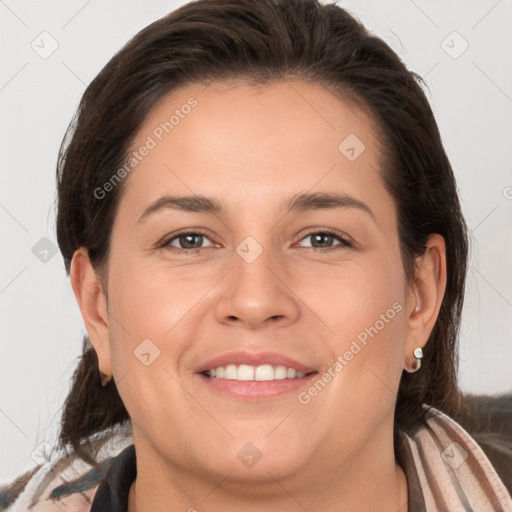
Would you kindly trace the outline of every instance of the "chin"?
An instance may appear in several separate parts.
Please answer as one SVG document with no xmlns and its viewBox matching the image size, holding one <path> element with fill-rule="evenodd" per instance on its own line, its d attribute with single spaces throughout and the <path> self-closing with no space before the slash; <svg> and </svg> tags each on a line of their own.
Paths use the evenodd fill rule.
<svg viewBox="0 0 512 512">
<path fill-rule="evenodd" d="M 210 458 L 205 463 L 215 471 L 230 475 L 229 480 L 235 479 L 239 481 L 267 481 L 273 478 L 287 478 L 299 471 L 305 463 L 304 442 L 297 444 L 284 432 L 281 437 L 275 432 L 268 434 L 276 427 L 275 423 L 269 428 L 259 430 L 252 435 L 248 434 L 236 436 L 227 443 Z"/>
</svg>

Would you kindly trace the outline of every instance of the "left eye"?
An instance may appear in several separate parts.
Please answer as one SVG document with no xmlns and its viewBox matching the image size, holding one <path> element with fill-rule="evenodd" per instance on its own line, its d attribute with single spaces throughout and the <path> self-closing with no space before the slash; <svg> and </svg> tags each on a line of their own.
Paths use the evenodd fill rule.
<svg viewBox="0 0 512 512">
<path fill-rule="evenodd" d="M 322 249 L 326 248 L 329 249 L 333 247 L 350 247 L 352 244 L 344 237 L 335 233 L 326 231 L 320 231 L 307 234 L 301 241 L 311 237 L 313 243 L 319 243 L 321 246 L 320 247 L 311 245 L 311 248 L 316 249 Z M 338 240 L 340 243 L 335 246 L 329 244 L 327 247 L 321 245 L 334 240 Z"/>
</svg>

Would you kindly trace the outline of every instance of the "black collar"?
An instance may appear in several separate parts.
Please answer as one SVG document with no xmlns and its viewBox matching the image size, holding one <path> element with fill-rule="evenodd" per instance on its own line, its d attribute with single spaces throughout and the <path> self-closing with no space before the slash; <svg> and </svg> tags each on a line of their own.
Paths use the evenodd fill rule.
<svg viewBox="0 0 512 512">
<path fill-rule="evenodd" d="M 136 457 L 134 443 L 125 448 L 115 457 L 100 484 L 94 496 L 90 510 L 90 512 L 126 512 L 128 507 L 128 496 L 131 485 L 135 479 L 137 471 L 136 466 Z"/>
</svg>

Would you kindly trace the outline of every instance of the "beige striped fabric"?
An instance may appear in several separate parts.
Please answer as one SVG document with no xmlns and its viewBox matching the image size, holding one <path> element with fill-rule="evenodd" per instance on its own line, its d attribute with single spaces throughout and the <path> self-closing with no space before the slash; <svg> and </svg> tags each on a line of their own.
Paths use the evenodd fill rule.
<svg viewBox="0 0 512 512">
<path fill-rule="evenodd" d="M 421 427 L 413 434 L 401 432 L 400 437 L 401 464 L 408 480 L 409 502 L 409 512 L 512 512 L 512 498 L 484 452 L 471 436 L 455 421 L 437 409 L 423 405 L 427 410 L 427 425 Z"/>
</svg>

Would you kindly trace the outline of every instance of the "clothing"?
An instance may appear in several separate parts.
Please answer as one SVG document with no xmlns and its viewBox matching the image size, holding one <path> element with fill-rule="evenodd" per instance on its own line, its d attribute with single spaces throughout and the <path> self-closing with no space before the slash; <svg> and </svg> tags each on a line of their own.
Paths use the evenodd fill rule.
<svg viewBox="0 0 512 512">
<path fill-rule="evenodd" d="M 409 512 L 512 512 L 512 498 L 481 448 L 467 432 L 455 421 L 434 408 L 429 408 L 426 424 L 411 432 L 399 432 L 397 452 L 398 460 L 407 478 L 409 502 Z M 63 467 L 63 459 L 58 460 L 45 469 L 40 469 L 31 475 L 23 490 L 14 498 L 15 482 L 8 488 L 0 488 L 0 511 L 19 512 L 126 512 L 129 489 L 136 476 L 136 454 L 131 435 L 120 432 L 109 438 L 98 454 L 98 460 L 102 462 L 100 470 L 93 470 L 91 466 L 76 459 L 69 465 Z"/>
</svg>

